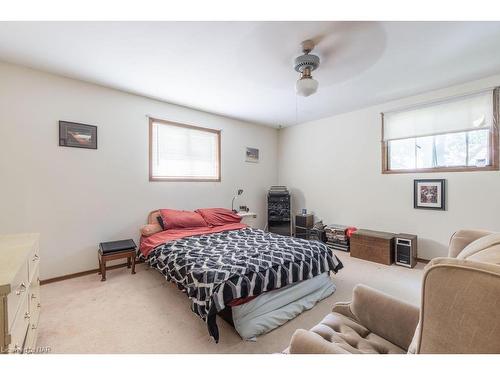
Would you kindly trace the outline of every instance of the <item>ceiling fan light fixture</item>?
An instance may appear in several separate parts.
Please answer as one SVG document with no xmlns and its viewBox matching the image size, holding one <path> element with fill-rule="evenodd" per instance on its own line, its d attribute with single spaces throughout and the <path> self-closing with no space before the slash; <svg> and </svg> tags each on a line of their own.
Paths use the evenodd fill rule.
<svg viewBox="0 0 500 375">
<path fill-rule="evenodd" d="M 296 93 L 301 96 L 307 97 L 313 94 L 317 91 L 319 83 L 314 79 L 312 77 L 308 78 L 300 78 L 296 83 Z"/>
<path fill-rule="evenodd" d="M 319 84 L 314 78 L 312 78 L 310 69 L 306 68 L 302 73 L 300 79 L 296 83 L 296 94 L 302 96 L 307 97 L 313 94 L 317 91 Z"/>
<path fill-rule="evenodd" d="M 297 57 L 294 61 L 294 68 L 296 71 L 301 73 L 301 77 L 297 80 L 296 85 L 296 91 L 297 95 L 306 97 L 312 95 L 317 91 L 319 82 L 312 78 L 311 72 L 319 67 L 320 61 L 319 57 L 310 53 L 314 47 L 314 42 L 311 40 L 307 40 L 302 43 L 303 55 Z"/>
</svg>

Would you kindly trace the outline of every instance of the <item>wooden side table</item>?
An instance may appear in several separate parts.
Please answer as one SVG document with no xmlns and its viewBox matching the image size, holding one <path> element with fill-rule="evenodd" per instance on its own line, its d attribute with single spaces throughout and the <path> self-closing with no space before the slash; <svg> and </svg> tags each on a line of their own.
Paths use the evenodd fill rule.
<svg viewBox="0 0 500 375">
<path fill-rule="evenodd" d="M 106 262 L 108 261 L 120 259 L 127 259 L 127 267 L 132 269 L 132 274 L 135 274 L 136 252 L 136 246 L 133 240 L 123 240 L 119 241 L 105 242 L 99 245 L 98 255 L 99 267 L 100 271 L 98 274 L 102 274 L 101 281 L 106 281 Z"/>
</svg>

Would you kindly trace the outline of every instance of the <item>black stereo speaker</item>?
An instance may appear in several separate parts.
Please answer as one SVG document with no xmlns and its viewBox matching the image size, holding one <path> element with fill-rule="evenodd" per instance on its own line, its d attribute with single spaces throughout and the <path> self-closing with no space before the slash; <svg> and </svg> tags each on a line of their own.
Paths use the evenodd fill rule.
<svg viewBox="0 0 500 375">
<path fill-rule="evenodd" d="M 284 186 L 272 186 L 268 193 L 268 225 L 267 227 L 269 232 L 290 236 L 291 234 L 291 197 L 288 189 Z"/>
</svg>

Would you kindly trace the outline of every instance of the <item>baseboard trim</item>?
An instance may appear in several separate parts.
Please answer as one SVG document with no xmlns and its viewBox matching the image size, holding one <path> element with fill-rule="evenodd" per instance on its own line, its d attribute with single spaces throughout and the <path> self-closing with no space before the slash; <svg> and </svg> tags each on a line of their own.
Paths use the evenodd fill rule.
<svg viewBox="0 0 500 375">
<path fill-rule="evenodd" d="M 51 283 L 65 280 L 84 276 L 100 272 L 100 271 L 97 267 L 96 269 L 88 270 L 56 277 L 43 280 L 40 280 L 40 285 L 43 285 Z M 126 267 L 128 263 L 125 263 L 106 267 L 106 270 L 111 270 L 119 268 Z M 420 258 L 416 258 L 417 262 L 426 264 L 430 262 L 430 260 Z M 136 264 L 144 262 L 142 261 L 136 260 Z"/>
<path fill-rule="evenodd" d="M 418 257 L 416 258 L 417 262 L 420 262 L 426 264 L 430 262 L 430 260 L 419 258 Z"/>
<path fill-rule="evenodd" d="M 57 282 L 65 280 L 84 276 L 100 272 L 100 269 L 96 268 L 97 269 L 88 270 L 56 277 L 43 280 L 40 280 L 40 285 L 43 285 L 55 282 Z M 119 264 L 106 267 L 106 270 L 111 270 L 119 268 L 126 267 L 128 263 L 122 263 L 124 264 Z M 143 261 L 138 261 L 137 259 L 136 264 L 143 263 Z"/>
</svg>

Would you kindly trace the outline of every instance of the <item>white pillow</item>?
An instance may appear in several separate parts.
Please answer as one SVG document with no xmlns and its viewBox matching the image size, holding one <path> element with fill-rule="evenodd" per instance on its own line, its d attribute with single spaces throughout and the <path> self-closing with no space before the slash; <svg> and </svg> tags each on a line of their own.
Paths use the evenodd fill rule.
<svg viewBox="0 0 500 375">
<path fill-rule="evenodd" d="M 495 264 L 500 264 L 500 233 L 492 233 L 492 234 L 482 237 L 474 241 L 468 245 L 458 254 L 457 259 L 462 259 Z"/>
</svg>

